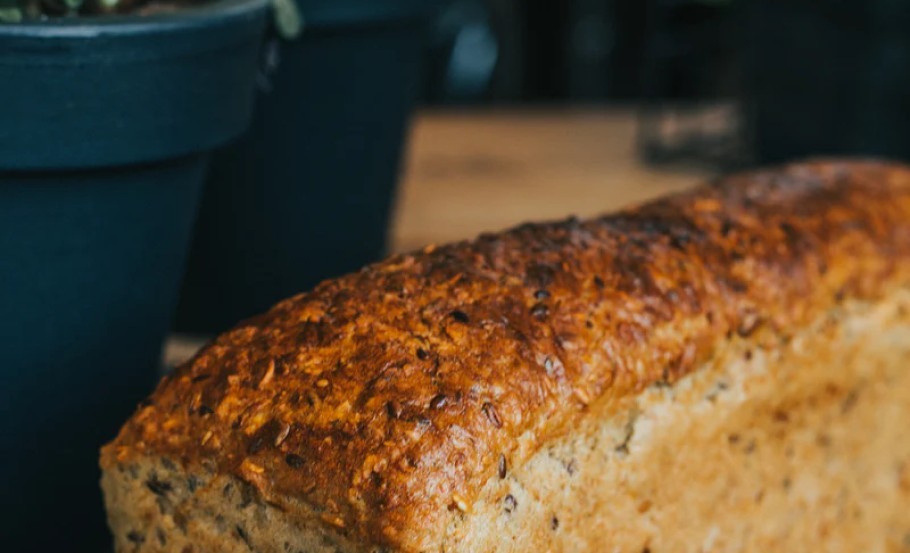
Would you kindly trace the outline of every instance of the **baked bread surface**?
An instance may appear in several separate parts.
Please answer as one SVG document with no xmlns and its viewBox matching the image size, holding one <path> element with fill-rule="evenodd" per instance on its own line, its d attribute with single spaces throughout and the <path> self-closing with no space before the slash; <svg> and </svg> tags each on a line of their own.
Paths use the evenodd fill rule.
<svg viewBox="0 0 910 553">
<path fill-rule="evenodd" d="M 455 551 L 452 528 L 480 508 L 476 503 L 490 483 L 522 468 L 546 447 L 563 442 L 588 424 L 625 412 L 624 401 L 673 385 L 718 357 L 722 344 L 793 335 L 840 304 L 878 302 L 910 283 L 910 173 L 904 166 L 874 162 L 818 161 L 735 175 L 700 188 L 597 219 L 526 225 L 474 240 L 393 257 L 289 299 L 223 335 L 164 380 L 101 454 L 106 475 L 160 458 L 176 472 L 228 476 L 246 493 L 302 528 L 324 528 L 327 550 Z M 105 487 L 119 548 L 156 548 L 154 536 L 127 536 L 136 523 L 113 504 L 132 500 Z M 152 497 L 167 497 L 174 485 L 156 478 L 144 482 Z"/>
</svg>

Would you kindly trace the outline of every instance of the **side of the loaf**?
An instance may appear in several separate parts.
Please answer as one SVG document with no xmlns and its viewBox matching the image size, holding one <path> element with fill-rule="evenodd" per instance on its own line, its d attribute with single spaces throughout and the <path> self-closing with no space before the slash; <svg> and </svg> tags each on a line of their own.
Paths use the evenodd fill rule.
<svg viewBox="0 0 910 553">
<path fill-rule="evenodd" d="M 747 340 L 734 336 L 719 347 L 714 358 L 672 386 L 653 386 L 615 406 L 610 416 L 584 419 L 574 431 L 549 443 L 521 465 L 489 481 L 470 511 L 451 523 L 441 551 L 517 553 L 531 551 L 654 553 L 762 553 L 772 551 L 910 552 L 910 300 L 910 288 L 902 288 L 874 302 L 848 302 L 833 308 L 807 325 L 782 334 L 765 332 Z"/>
<path fill-rule="evenodd" d="M 472 506 L 456 514 L 435 551 L 452 552 L 600 551 L 649 552 L 910 551 L 910 418 L 910 288 L 896 289 L 877 302 L 847 302 L 833 307 L 810 324 L 785 334 L 762 332 L 748 339 L 733 335 L 704 366 L 671 386 L 656 385 L 615 405 L 610 416 L 584 418 L 574 431 L 545 445 L 518 468 L 503 460 Z M 121 551 L 332 553 L 380 551 L 378 546 L 350 543 L 314 512 L 306 523 L 279 504 L 267 503 L 249 484 L 235 477 L 179 468 L 164 458 L 151 457 L 106 472 L 103 483 Z"/>
<path fill-rule="evenodd" d="M 898 338 L 906 330 L 902 323 L 881 313 L 910 281 L 910 172 L 901 166 L 868 162 L 815 162 L 735 176 L 709 186 L 600 219 L 525 226 L 478 240 L 396 257 L 291 299 L 222 336 L 160 385 L 102 454 L 107 505 L 119 547 L 126 551 L 211 550 L 304 551 L 476 551 L 534 547 L 597 551 L 612 543 L 624 551 L 661 545 L 670 551 L 689 541 L 663 534 L 680 515 L 667 505 L 707 486 L 712 463 L 730 479 L 728 489 L 742 495 L 735 482 L 766 486 L 775 471 L 736 465 L 718 460 L 746 455 L 736 448 L 720 451 L 715 438 L 768 427 L 761 413 L 775 411 L 791 380 L 806 384 L 787 395 L 804 426 L 790 425 L 763 450 L 762 464 L 784 473 L 798 463 L 821 471 L 817 454 L 794 446 L 823 423 L 842 424 L 846 443 L 855 444 L 872 411 L 835 421 L 833 405 L 860 380 L 890 377 L 900 385 L 877 400 L 902 417 Z M 901 449 L 880 447 L 866 457 L 845 445 L 832 447 L 831 459 L 857 459 L 837 474 L 848 504 L 858 492 L 855 466 L 868 462 L 878 476 L 886 463 L 900 463 Z M 797 544 L 773 530 L 718 522 L 704 540 L 750 547 L 762 543 Z M 613 520 L 633 524 L 620 493 L 649 499 L 635 505 L 645 529 L 611 532 Z M 774 500 L 742 511 L 744 518 L 759 517 L 800 498 L 768 492 Z M 663 496 L 630 486 L 632 474 L 650 482 L 662 473 L 673 475 Z M 807 343 L 816 358 L 827 348 L 836 353 L 829 366 L 807 364 L 794 344 Z M 830 372 L 838 389 L 826 400 L 807 400 Z M 837 309 L 844 312 L 828 334 L 812 331 Z M 843 342 L 859 326 L 865 329 L 859 342 Z M 779 536 L 750 542 L 732 535 Z M 686 463 L 673 465 L 668 443 Z M 873 360 L 880 373 L 862 365 L 858 358 Z M 896 440 L 900 433 L 891 427 L 883 436 Z M 699 516 L 722 515 L 699 506 Z M 608 518 L 599 507 L 616 503 Z M 869 522 L 850 529 L 884 528 Z M 236 492 L 246 507 L 231 504 Z"/>
</svg>

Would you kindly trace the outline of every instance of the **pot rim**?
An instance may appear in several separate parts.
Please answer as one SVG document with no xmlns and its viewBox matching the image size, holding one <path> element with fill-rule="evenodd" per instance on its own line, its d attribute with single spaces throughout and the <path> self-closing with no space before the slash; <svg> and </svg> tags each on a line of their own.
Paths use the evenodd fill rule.
<svg viewBox="0 0 910 553">
<path fill-rule="evenodd" d="M 148 163 L 208 151 L 240 135 L 248 125 L 252 108 L 257 63 L 269 8 L 269 0 L 213 0 L 207 4 L 167 13 L 149 15 L 105 16 L 0 24 L 0 103 L 11 113 L 0 127 L 0 172 L 77 170 Z"/>
<path fill-rule="evenodd" d="M 0 24 L 0 38 L 89 39 L 100 36 L 113 37 L 144 36 L 177 32 L 191 32 L 245 18 L 268 7 L 270 0 L 213 0 L 206 3 L 168 12 L 145 15 L 108 15 L 42 19 Z"/>
</svg>

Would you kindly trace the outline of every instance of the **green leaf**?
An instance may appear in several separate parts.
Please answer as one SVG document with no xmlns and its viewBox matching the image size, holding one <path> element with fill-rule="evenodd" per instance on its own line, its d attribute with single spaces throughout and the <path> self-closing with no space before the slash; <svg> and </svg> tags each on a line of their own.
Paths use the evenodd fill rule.
<svg viewBox="0 0 910 553">
<path fill-rule="evenodd" d="M 301 33 L 303 29 L 303 18 L 294 0 L 272 0 L 273 12 L 275 25 L 279 35 L 286 40 L 291 40 L 297 38 Z"/>
<path fill-rule="evenodd" d="M 0 22 L 7 23 L 16 23 L 22 21 L 22 14 L 21 10 L 17 7 L 0 7 Z"/>
<path fill-rule="evenodd" d="M 70 14 L 74 14 L 78 12 L 82 5 L 84 0 L 63 0 Z"/>
</svg>

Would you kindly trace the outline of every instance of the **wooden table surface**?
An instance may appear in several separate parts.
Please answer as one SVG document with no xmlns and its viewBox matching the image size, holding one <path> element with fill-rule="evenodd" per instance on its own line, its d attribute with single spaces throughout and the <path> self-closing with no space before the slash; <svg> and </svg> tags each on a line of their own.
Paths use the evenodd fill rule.
<svg viewBox="0 0 910 553">
<path fill-rule="evenodd" d="M 644 166 L 635 155 L 635 113 L 628 109 L 521 110 L 426 112 L 418 116 L 413 126 L 395 215 L 390 234 L 395 252 L 471 237 L 483 231 L 497 230 L 526 221 L 560 218 L 570 215 L 590 216 L 691 186 L 705 179 L 709 173 L 693 169 L 658 170 Z"/>
</svg>

